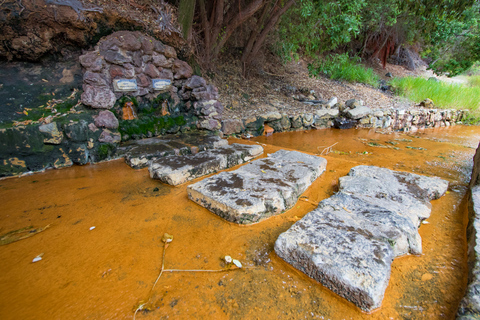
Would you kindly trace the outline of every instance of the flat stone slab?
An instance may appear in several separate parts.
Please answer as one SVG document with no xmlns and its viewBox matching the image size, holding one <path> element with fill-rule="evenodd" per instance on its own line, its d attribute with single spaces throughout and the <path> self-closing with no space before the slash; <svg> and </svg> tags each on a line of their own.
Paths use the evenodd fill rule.
<svg viewBox="0 0 480 320">
<path fill-rule="evenodd" d="M 431 207 L 430 200 L 438 199 L 445 193 L 448 188 L 448 182 L 437 177 L 428 177 L 416 174 L 390 170 L 390 169 L 363 165 L 352 168 L 348 175 L 339 179 L 339 190 L 350 194 L 354 194 L 368 202 L 374 202 L 379 205 L 388 207 L 402 215 L 410 218 L 415 225 L 419 226 L 421 221 L 430 217 Z"/>
<path fill-rule="evenodd" d="M 275 244 L 276 254 L 293 266 L 367 312 L 380 307 L 389 280 L 392 260 L 397 256 L 408 254 L 422 254 L 421 238 L 417 230 L 421 221 L 430 215 L 430 208 L 428 201 L 439 198 L 447 191 L 448 182 L 435 177 L 429 177 L 370 166 L 359 166 L 351 169 L 348 176 L 340 178 L 339 192 L 331 197 L 322 201 L 318 207 L 296 223 L 288 230 L 280 235 Z"/>
<path fill-rule="evenodd" d="M 223 146 L 216 149 L 212 149 L 193 154 L 181 156 L 168 156 L 150 161 L 149 166 L 150 177 L 171 185 L 178 185 L 199 177 L 229 168 L 246 162 L 262 154 L 264 149 L 259 145 L 251 145 L 233 144 L 231 145 Z"/>
<path fill-rule="evenodd" d="M 133 140 L 123 144 L 118 149 L 118 153 L 124 157 L 126 163 L 134 169 L 139 169 L 148 166 L 148 162 L 169 155 L 184 155 L 218 147 L 228 145 L 228 141 L 217 136 L 199 133 L 183 133 L 185 134 L 169 135 L 139 140 Z"/>
<path fill-rule="evenodd" d="M 299 197 L 325 170 L 327 161 L 323 158 L 294 151 L 280 150 L 263 159 L 256 160 L 232 172 L 222 172 L 216 175 L 191 185 L 187 187 L 187 192 L 190 199 L 225 219 L 238 224 L 249 224 L 258 222 L 271 216 L 279 214 L 289 209 L 295 204 Z"/>
</svg>

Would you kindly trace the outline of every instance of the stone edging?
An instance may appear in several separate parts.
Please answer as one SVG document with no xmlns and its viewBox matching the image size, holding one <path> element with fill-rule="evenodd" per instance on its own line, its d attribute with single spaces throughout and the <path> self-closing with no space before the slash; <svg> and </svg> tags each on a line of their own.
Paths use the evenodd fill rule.
<svg viewBox="0 0 480 320">
<path fill-rule="evenodd" d="M 469 271 L 468 280 L 468 284 L 465 295 L 461 301 L 457 314 L 457 319 L 465 320 L 470 319 L 480 319 L 480 241 L 479 237 L 480 233 L 480 185 L 479 181 L 480 165 L 480 143 L 474 158 L 474 162 L 471 180 L 470 183 L 470 196 L 468 208 L 467 240 L 468 248 L 468 267 Z"/>
<path fill-rule="evenodd" d="M 373 109 L 363 105 L 361 101 L 352 99 L 347 101 L 345 105 L 337 103 L 334 107 L 322 106 L 313 113 L 307 113 L 299 115 L 291 116 L 277 112 L 270 112 L 263 115 L 250 117 L 242 119 L 228 119 L 222 121 L 222 132 L 226 135 L 241 134 L 245 137 L 258 136 L 266 133 L 275 132 L 305 130 L 314 128 L 318 129 L 329 128 L 376 128 L 389 131 L 415 131 L 427 128 L 448 127 L 460 123 L 466 119 L 468 114 L 468 110 L 437 109 L 413 107 L 408 109 L 397 108 L 383 109 Z"/>
</svg>

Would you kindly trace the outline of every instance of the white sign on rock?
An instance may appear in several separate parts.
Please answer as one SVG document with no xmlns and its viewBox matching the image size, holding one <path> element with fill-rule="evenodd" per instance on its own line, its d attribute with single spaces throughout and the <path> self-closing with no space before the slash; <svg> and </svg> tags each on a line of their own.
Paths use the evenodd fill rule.
<svg viewBox="0 0 480 320">
<path fill-rule="evenodd" d="M 135 91 L 138 89 L 137 86 L 137 81 L 134 79 L 117 79 L 113 81 L 114 89 L 116 92 L 129 91 Z"/>
<path fill-rule="evenodd" d="M 152 85 L 154 90 L 164 90 L 168 89 L 171 85 L 171 80 L 165 79 L 152 79 Z"/>
</svg>

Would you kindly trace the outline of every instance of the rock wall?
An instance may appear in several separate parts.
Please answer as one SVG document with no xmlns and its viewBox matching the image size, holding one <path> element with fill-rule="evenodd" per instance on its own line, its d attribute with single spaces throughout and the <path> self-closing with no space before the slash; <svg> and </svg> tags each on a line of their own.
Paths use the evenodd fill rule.
<svg viewBox="0 0 480 320">
<path fill-rule="evenodd" d="M 479 178 L 480 172 L 480 143 L 479 146 L 474 157 L 474 163 L 470 185 L 470 196 L 468 210 L 467 241 L 468 247 L 468 263 L 469 271 L 468 284 L 465 295 L 460 304 L 457 315 L 457 319 L 465 320 L 474 319 L 480 319 L 480 237 L 480 182 Z"/>
<path fill-rule="evenodd" d="M 187 62 L 178 59 L 175 49 L 151 37 L 138 32 L 120 31 L 101 39 L 93 51 L 88 52 L 80 57 L 80 62 L 85 69 L 82 99 L 82 103 L 96 109 L 112 109 L 117 100 L 123 96 L 134 96 L 141 103 L 155 99 L 162 93 L 168 93 L 172 100 L 163 110 L 163 114 L 182 114 L 198 118 L 197 125 L 199 129 L 205 129 L 213 131 L 221 129 L 220 121 L 224 106 L 218 100 L 218 91 L 214 86 L 208 85 L 205 79 L 193 75 L 193 70 Z M 121 90 L 118 81 L 135 81 L 134 89 Z M 158 87 L 154 87 L 154 81 L 160 81 L 162 85 Z"/>
<path fill-rule="evenodd" d="M 363 105 L 362 101 L 353 99 L 345 102 L 345 104 L 337 103 L 333 106 L 321 105 L 315 112 L 291 116 L 277 112 L 270 112 L 266 114 L 242 119 L 223 119 L 222 124 L 222 130 L 225 135 L 241 134 L 245 137 L 256 136 L 264 134 L 266 128 L 271 129 L 276 132 L 311 129 L 336 128 L 342 129 L 353 128 L 375 128 L 388 131 L 415 131 L 427 128 L 448 127 L 460 123 L 467 118 L 468 112 L 461 110 L 422 108 L 414 107 L 407 109 L 392 108 L 386 109 L 373 109 Z"/>
</svg>

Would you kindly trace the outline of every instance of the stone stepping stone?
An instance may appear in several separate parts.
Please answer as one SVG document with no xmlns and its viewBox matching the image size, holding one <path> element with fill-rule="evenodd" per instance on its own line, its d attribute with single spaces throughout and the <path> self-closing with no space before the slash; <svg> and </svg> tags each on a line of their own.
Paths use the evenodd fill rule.
<svg viewBox="0 0 480 320">
<path fill-rule="evenodd" d="M 223 172 L 186 187 L 190 199 L 223 218 L 229 221 L 240 224 L 249 224 L 258 222 L 271 216 L 279 214 L 289 209 L 295 204 L 299 197 L 325 170 L 327 161 L 323 158 L 294 151 L 280 150 L 263 159 L 256 160 L 232 172 Z"/>
<path fill-rule="evenodd" d="M 251 145 L 234 144 L 208 150 L 199 153 L 181 156 L 168 156 L 158 159 L 150 161 L 149 166 L 150 177 L 171 185 L 178 185 L 202 176 L 226 169 L 246 162 L 262 154 L 264 149 L 259 145 Z"/>
<path fill-rule="evenodd" d="M 118 149 L 118 153 L 124 156 L 125 162 L 134 169 L 139 169 L 148 166 L 149 161 L 169 155 L 182 155 L 194 153 L 201 151 L 218 147 L 228 145 L 228 141 L 217 136 L 199 133 L 186 133 L 175 135 L 164 135 L 160 137 L 149 138 L 140 140 L 134 140 L 124 143 Z"/>
<path fill-rule="evenodd" d="M 417 231 L 421 221 L 430 215 L 431 204 L 427 201 L 439 198 L 447 191 L 448 182 L 436 177 L 429 177 L 370 166 L 359 166 L 351 169 L 348 176 L 340 178 L 339 192 L 331 197 L 322 201 L 318 207 L 296 223 L 288 230 L 280 235 L 275 244 L 275 252 L 284 260 L 344 298 L 352 302 L 363 310 L 369 311 L 380 307 L 389 279 L 393 258 L 406 254 L 422 254 L 421 238 Z"/>
</svg>

